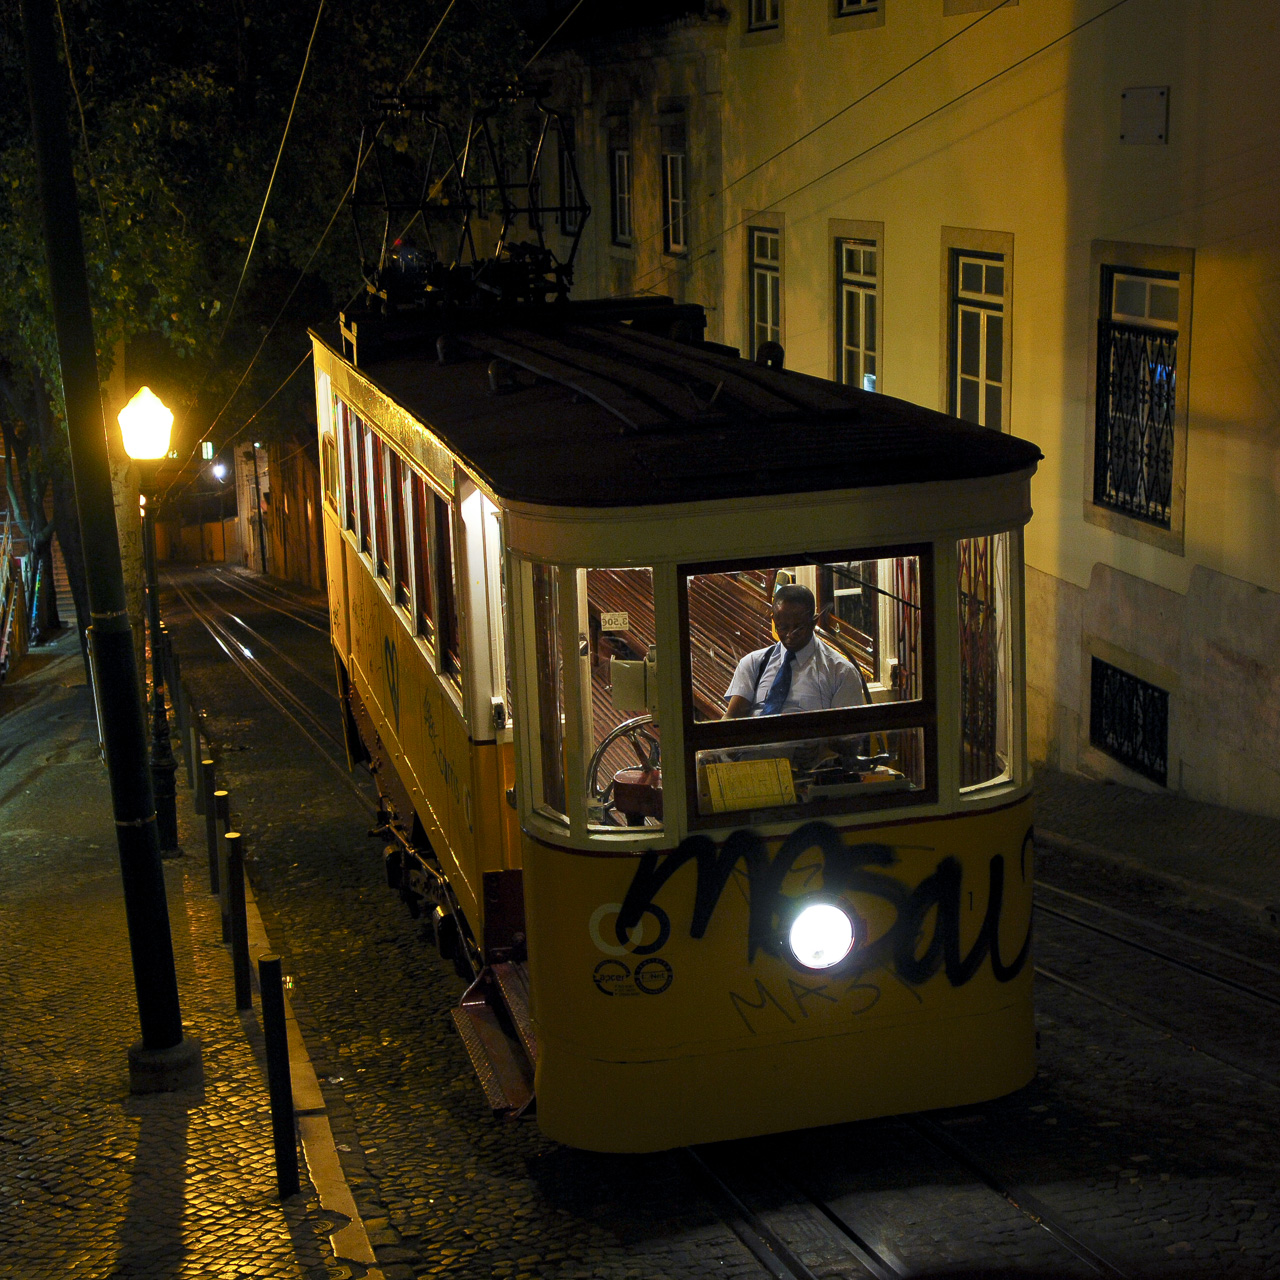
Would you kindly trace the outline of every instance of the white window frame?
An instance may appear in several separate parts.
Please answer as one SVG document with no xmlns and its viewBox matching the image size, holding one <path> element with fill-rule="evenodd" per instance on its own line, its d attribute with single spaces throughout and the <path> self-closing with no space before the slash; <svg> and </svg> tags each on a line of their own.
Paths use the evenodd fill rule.
<svg viewBox="0 0 1280 1280">
<path fill-rule="evenodd" d="M 747 230 L 748 262 L 747 280 L 748 288 L 748 357 L 753 358 L 760 345 L 767 340 L 783 344 L 782 279 L 782 229 L 780 224 L 749 225 Z M 766 318 L 760 319 L 760 301 L 765 303 Z"/>
<path fill-rule="evenodd" d="M 783 0 L 745 0 L 746 32 L 770 31 L 778 29 L 781 25 Z"/>
<path fill-rule="evenodd" d="M 873 392 L 881 388 L 879 364 L 882 330 L 880 310 L 880 280 L 881 252 L 876 239 L 850 236 L 835 238 L 836 267 L 836 381 Z M 849 308 L 853 302 L 857 315 L 856 341 L 850 344 Z M 851 382 L 848 375 L 851 355 L 856 361 L 856 375 Z M 868 328 L 871 332 L 870 346 L 867 340 Z"/>
<path fill-rule="evenodd" d="M 610 150 L 610 179 L 612 215 L 611 238 L 613 244 L 628 247 L 632 245 L 634 236 L 633 225 L 633 192 L 632 153 L 629 146 Z"/>
<path fill-rule="evenodd" d="M 663 152 L 661 159 L 663 214 L 663 230 L 664 252 L 673 255 L 687 254 L 689 248 L 688 205 L 688 174 L 687 153 L 683 151 Z"/>
</svg>

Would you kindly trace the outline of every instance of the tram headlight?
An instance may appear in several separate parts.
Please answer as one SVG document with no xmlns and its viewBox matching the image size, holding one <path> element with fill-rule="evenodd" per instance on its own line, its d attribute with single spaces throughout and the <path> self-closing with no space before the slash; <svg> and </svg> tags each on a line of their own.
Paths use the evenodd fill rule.
<svg viewBox="0 0 1280 1280">
<path fill-rule="evenodd" d="M 793 955 L 798 963 L 807 969 L 818 970 L 828 969 L 844 960 L 853 948 L 855 940 L 854 924 L 850 914 L 839 906 L 829 902 L 814 902 L 800 910 L 793 920 L 788 933 L 788 942 Z"/>
</svg>

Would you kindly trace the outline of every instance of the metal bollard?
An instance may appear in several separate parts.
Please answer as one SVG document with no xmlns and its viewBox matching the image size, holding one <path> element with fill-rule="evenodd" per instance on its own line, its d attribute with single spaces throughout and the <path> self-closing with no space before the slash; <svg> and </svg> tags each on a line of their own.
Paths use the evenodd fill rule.
<svg viewBox="0 0 1280 1280">
<path fill-rule="evenodd" d="M 219 886 L 222 926 L 222 941 L 228 944 L 231 940 L 230 909 L 227 869 L 227 854 L 225 838 L 230 826 L 229 805 L 229 792 L 223 789 L 213 791 L 213 805 L 220 837 L 218 842 Z"/>
<path fill-rule="evenodd" d="M 203 771 L 197 770 L 194 789 L 193 804 L 194 810 L 197 815 L 205 816 L 209 793 L 205 789 Z M 200 732 L 198 722 L 194 717 L 188 731 L 191 754 L 196 761 L 202 762 L 204 758 L 200 743 Z"/>
<path fill-rule="evenodd" d="M 225 834 L 226 867 L 230 904 L 230 928 L 236 1004 L 237 1011 L 252 1008 L 251 975 L 247 928 L 242 833 L 231 831 Z"/>
<path fill-rule="evenodd" d="M 258 963 L 262 1010 L 278 1189 L 281 1198 L 285 1199 L 297 1193 L 300 1188 L 284 997 L 280 956 L 262 955 Z"/>
<path fill-rule="evenodd" d="M 217 818 L 214 804 L 206 805 L 204 813 L 208 854 L 210 893 L 219 895 L 220 889 L 219 844 Z M 216 788 L 214 760 L 206 758 L 200 761 L 199 790 L 212 796 Z"/>
</svg>

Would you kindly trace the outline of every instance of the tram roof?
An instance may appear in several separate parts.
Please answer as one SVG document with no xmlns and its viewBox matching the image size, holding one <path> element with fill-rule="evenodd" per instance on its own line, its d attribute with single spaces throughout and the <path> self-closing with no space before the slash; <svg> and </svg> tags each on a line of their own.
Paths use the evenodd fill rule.
<svg viewBox="0 0 1280 1280">
<path fill-rule="evenodd" d="M 601 508 L 666 504 L 981 478 L 1024 471 L 1044 456 L 1033 443 L 894 398 L 743 360 L 716 344 L 685 344 L 617 323 L 530 328 L 504 327 L 460 334 L 455 359 L 439 364 L 432 341 L 362 360 L 357 371 L 435 434 L 503 499 L 540 505 Z M 491 391 L 488 367 L 496 358 L 509 388 Z"/>
</svg>

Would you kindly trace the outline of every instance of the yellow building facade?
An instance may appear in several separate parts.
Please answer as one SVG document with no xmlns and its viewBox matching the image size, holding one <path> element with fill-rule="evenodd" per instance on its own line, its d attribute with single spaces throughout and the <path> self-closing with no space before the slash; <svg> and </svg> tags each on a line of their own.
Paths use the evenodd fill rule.
<svg viewBox="0 0 1280 1280">
<path fill-rule="evenodd" d="M 561 61 L 561 88 L 578 116 L 578 160 L 593 208 L 578 266 L 576 296 L 664 293 L 708 306 L 709 337 L 753 352 L 772 340 L 784 346 L 786 366 L 951 412 L 1034 441 L 1046 454 L 1033 486 L 1035 514 L 1026 534 L 1029 737 L 1032 758 L 1069 770 L 1271 815 L 1280 815 L 1280 161 L 1280 31 L 1258 4 L 1190 0 L 733 0 L 727 7 L 582 42 Z"/>
</svg>

